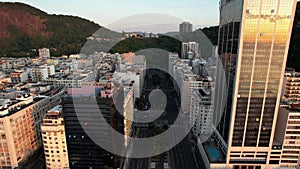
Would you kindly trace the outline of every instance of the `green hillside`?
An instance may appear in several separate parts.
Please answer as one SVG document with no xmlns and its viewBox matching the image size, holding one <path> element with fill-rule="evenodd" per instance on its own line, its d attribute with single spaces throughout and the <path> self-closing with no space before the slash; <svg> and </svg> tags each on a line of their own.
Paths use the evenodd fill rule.
<svg viewBox="0 0 300 169">
<path fill-rule="evenodd" d="M 38 9 L 22 3 L 16 3 L 0 2 L 0 51 L 0 55 L 11 56 L 34 56 L 37 54 L 31 49 L 35 49 L 43 47 L 51 48 L 52 55 L 55 55 L 79 53 L 81 48 L 86 41 L 86 38 L 90 36 L 101 27 L 93 22 L 78 17 L 58 15 L 50 15 Z"/>
</svg>

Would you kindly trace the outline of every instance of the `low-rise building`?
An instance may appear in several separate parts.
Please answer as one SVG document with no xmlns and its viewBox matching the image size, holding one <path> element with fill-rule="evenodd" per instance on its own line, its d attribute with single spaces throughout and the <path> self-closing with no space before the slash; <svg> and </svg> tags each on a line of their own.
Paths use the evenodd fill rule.
<svg viewBox="0 0 300 169">
<path fill-rule="evenodd" d="M 25 72 L 22 70 L 17 70 L 15 71 L 10 73 L 11 82 L 13 83 L 17 83 L 24 82 L 28 81 L 28 76 L 27 72 Z"/>
<path fill-rule="evenodd" d="M 43 66 L 38 66 L 40 67 L 33 67 L 30 72 L 31 72 L 31 80 L 34 82 L 40 82 L 46 80 L 48 77 L 49 76 L 47 67 Z"/>
<path fill-rule="evenodd" d="M 39 57 L 44 57 L 49 58 L 50 56 L 50 50 L 47 48 L 43 48 L 38 50 L 39 53 Z"/>
</svg>

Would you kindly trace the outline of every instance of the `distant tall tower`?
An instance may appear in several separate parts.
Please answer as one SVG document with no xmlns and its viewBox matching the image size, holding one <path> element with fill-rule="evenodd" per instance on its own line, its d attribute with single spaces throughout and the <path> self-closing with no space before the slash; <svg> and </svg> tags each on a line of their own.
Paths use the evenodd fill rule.
<svg viewBox="0 0 300 169">
<path fill-rule="evenodd" d="M 222 117 L 217 129 L 227 144 L 227 156 L 226 163 L 227 167 L 240 168 L 238 167 L 263 168 L 269 165 L 270 152 L 272 148 L 274 134 L 281 92 L 282 78 L 284 73 L 287 57 L 297 0 L 221 0 L 220 7 L 219 53 L 220 60 L 217 81 L 226 83 L 217 83 L 216 90 L 216 112 L 221 113 L 214 118 Z"/>
<path fill-rule="evenodd" d="M 189 22 L 182 22 L 179 26 L 179 32 L 181 33 L 185 33 L 192 32 L 193 28 L 193 25 Z"/>
</svg>

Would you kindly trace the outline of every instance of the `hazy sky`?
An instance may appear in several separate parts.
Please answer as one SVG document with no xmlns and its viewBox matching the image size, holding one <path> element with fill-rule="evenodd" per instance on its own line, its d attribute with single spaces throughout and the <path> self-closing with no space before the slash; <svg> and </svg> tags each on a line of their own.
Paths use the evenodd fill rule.
<svg viewBox="0 0 300 169">
<path fill-rule="evenodd" d="M 122 18 L 134 15 L 148 13 L 155 13 L 173 16 L 179 18 L 183 20 L 192 22 L 196 27 L 200 27 L 213 25 L 217 25 L 218 21 L 219 7 L 218 8 L 219 0 L 16 0 L 19 2 L 23 2 L 38 8 L 48 13 L 53 14 L 63 14 L 79 16 L 93 21 L 101 25 L 106 26 Z M 5 0 L 7 1 L 14 2 L 15 1 Z M 159 20 L 162 18 L 157 18 L 155 19 Z M 177 27 L 172 29 L 179 29 Z"/>
</svg>

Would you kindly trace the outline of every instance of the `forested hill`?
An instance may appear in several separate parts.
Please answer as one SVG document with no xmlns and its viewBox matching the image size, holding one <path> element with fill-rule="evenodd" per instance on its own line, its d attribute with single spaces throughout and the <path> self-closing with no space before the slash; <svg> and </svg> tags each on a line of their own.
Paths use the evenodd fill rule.
<svg viewBox="0 0 300 169">
<path fill-rule="evenodd" d="M 93 22 L 75 16 L 53 15 L 48 14 L 40 10 L 25 4 L 21 3 L 0 2 L 0 56 L 35 56 L 37 53 L 31 50 L 34 49 L 45 47 L 51 48 L 52 55 L 71 54 L 80 52 L 81 48 L 86 41 L 86 38 L 90 36 L 101 27 Z"/>
</svg>

